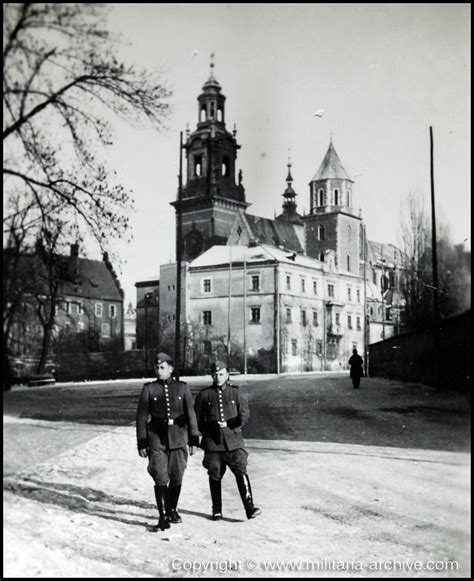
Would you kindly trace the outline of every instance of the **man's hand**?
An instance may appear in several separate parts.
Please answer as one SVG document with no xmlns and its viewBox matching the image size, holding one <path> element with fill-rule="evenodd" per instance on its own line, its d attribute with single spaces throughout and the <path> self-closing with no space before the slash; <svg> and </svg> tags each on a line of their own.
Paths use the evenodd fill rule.
<svg viewBox="0 0 474 581">
<path fill-rule="evenodd" d="M 143 449 L 139 449 L 138 452 L 140 457 L 145 458 L 147 457 L 147 449 L 145 448 L 141 448 Z"/>
<path fill-rule="evenodd" d="M 218 421 L 219 426 L 222 428 L 228 427 L 227 426 L 227 421 Z"/>
</svg>

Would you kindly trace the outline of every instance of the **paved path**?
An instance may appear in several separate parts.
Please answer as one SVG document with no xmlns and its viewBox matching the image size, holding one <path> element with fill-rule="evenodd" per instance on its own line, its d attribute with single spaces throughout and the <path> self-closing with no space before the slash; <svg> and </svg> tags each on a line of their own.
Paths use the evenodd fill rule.
<svg viewBox="0 0 474 581">
<path fill-rule="evenodd" d="M 11 419 L 4 423 L 4 434 L 10 450 L 5 481 L 4 576 L 82 576 L 153 577 L 157 576 L 266 577 L 278 576 L 339 577 L 466 577 L 470 576 L 469 497 L 470 455 L 458 452 L 335 443 L 248 439 L 249 468 L 256 504 L 262 508 L 262 516 L 246 521 L 232 474 L 226 474 L 223 487 L 224 520 L 216 523 L 209 519 L 210 503 L 206 473 L 201 465 L 202 450 L 189 458 L 180 504 L 183 523 L 163 533 L 149 533 L 149 526 L 156 522 L 152 483 L 146 472 L 146 461 L 136 455 L 134 427 L 107 427 L 94 433 L 69 423 Z M 40 456 L 24 467 L 11 459 L 20 425 L 23 440 L 57 441 L 47 458 Z M 446 561 L 457 561 L 457 570 L 427 571 L 430 566 L 446 567 Z"/>
</svg>

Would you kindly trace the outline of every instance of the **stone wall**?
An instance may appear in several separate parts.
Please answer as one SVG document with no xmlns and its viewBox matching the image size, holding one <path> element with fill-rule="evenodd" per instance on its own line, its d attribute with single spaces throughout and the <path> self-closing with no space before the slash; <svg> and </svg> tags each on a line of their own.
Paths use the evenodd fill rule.
<svg viewBox="0 0 474 581">
<path fill-rule="evenodd" d="M 471 326 L 471 310 L 442 322 L 439 327 L 439 349 L 436 345 L 436 334 L 433 328 L 426 329 L 396 336 L 369 346 L 369 375 L 405 381 L 411 381 L 444 388 L 466 391 L 470 390 Z"/>
</svg>

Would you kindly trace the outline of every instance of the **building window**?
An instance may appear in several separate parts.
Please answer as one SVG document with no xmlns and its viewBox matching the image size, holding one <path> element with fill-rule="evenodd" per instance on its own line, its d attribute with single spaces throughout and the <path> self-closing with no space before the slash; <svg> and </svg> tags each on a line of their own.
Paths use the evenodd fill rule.
<svg viewBox="0 0 474 581">
<path fill-rule="evenodd" d="M 305 293 L 305 279 L 303 278 L 301 278 L 301 292 L 304 293 Z"/>
<path fill-rule="evenodd" d="M 319 325 L 318 318 L 318 313 L 317 311 L 313 311 L 313 326 L 316 327 Z"/>
<path fill-rule="evenodd" d="M 340 324 L 340 313 L 335 313 L 335 323 L 338 327 Z"/>
<path fill-rule="evenodd" d="M 260 276 L 258 275 L 252 275 L 251 278 L 251 290 L 254 291 L 259 291 L 260 289 Z"/>
<path fill-rule="evenodd" d="M 316 354 L 317 356 L 321 356 L 322 354 L 322 341 L 320 340 L 316 340 Z"/>
<path fill-rule="evenodd" d="M 325 238 L 325 231 L 324 226 L 320 225 L 319 225 L 317 229 L 317 232 L 318 240 L 324 240 Z"/>
<path fill-rule="evenodd" d="M 109 306 L 109 314 L 111 319 L 116 318 L 117 313 L 117 309 L 115 304 L 114 306 L 113 304 Z"/>
<path fill-rule="evenodd" d="M 334 297 L 334 285 L 332 284 L 328 284 L 328 296 L 330 297 Z"/>
<path fill-rule="evenodd" d="M 260 314 L 261 308 L 259 307 L 252 307 L 250 312 L 251 316 L 250 321 L 252 323 L 260 323 L 261 317 L 261 312 Z"/>
<path fill-rule="evenodd" d="M 357 316 L 356 319 L 356 326 L 357 330 L 361 330 L 361 325 L 360 316 Z"/>
<path fill-rule="evenodd" d="M 102 317 L 102 304 L 100 303 L 95 303 L 95 315 L 98 317 Z"/>
<path fill-rule="evenodd" d="M 230 163 L 229 158 L 225 157 L 223 158 L 222 167 L 222 176 L 226 177 L 230 176 Z"/>
<path fill-rule="evenodd" d="M 301 324 L 304 326 L 306 326 L 307 322 L 306 315 L 306 311 L 305 309 L 301 309 Z"/>
<path fill-rule="evenodd" d="M 319 255 L 319 260 L 322 262 L 324 262 L 325 258 L 324 256 L 324 252 L 321 252 Z"/>
<path fill-rule="evenodd" d="M 84 314 L 84 306 L 82 302 L 80 302 L 76 304 L 77 313 L 80 315 Z"/>
<path fill-rule="evenodd" d="M 203 311 L 202 314 L 202 321 L 203 325 L 212 325 L 212 312 L 210 311 Z"/>
<path fill-rule="evenodd" d="M 292 313 L 291 308 L 287 307 L 286 310 L 286 323 L 288 323 L 288 324 L 292 322 Z"/>
<path fill-rule="evenodd" d="M 336 189 L 334 191 L 334 203 L 335 205 L 339 205 L 339 191 L 340 190 Z"/>
<path fill-rule="evenodd" d="M 65 301 L 65 312 L 68 314 L 72 313 L 71 312 L 71 302 L 69 301 Z"/>
<path fill-rule="evenodd" d="M 103 323 L 102 326 L 102 337 L 110 337 L 110 325 L 107 323 Z"/>
<path fill-rule="evenodd" d="M 195 155 L 194 158 L 194 176 L 196 177 L 200 177 L 202 173 L 202 155 Z"/>
<path fill-rule="evenodd" d="M 292 351 L 292 355 L 295 356 L 297 355 L 297 341 L 296 339 L 292 339 L 291 341 Z"/>
<path fill-rule="evenodd" d="M 351 256 L 347 255 L 347 270 L 350 271 L 350 257 Z"/>
<path fill-rule="evenodd" d="M 360 302 L 360 291 L 358 288 L 356 291 L 357 302 Z"/>
<path fill-rule="evenodd" d="M 348 315 L 347 317 L 348 329 L 352 329 L 352 319 L 351 315 Z"/>
<path fill-rule="evenodd" d="M 211 293 L 212 287 L 211 283 L 211 279 L 203 279 L 202 284 L 202 292 L 205 293 Z"/>
<path fill-rule="evenodd" d="M 351 301 L 352 299 L 351 286 L 350 288 L 348 285 L 347 290 L 348 301 Z"/>
<path fill-rule="evenodd" d="M 313 280 L 313 292 L 316 296 L 318 294 L 317 285 L 317 281 L 315 280 Z"/>
<path fill-rule="evenodd" d="M 324 204 L 324 191 L 323 189 L 319 189 L 318 194 L 318 204 L 319 206 L 323 206 Z"/>
<path fill-rule="evenodd" d="M 291 277 L 292 276 L 288 275 L 286 277 L 286 286 L 287 290 L 291 290 Z"/>
</svg>

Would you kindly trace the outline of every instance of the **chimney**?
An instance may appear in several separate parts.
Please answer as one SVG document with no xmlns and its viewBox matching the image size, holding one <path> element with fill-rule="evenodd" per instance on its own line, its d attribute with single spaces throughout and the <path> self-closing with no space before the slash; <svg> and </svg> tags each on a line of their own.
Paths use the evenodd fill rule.
<svg viewBox="0 0 474 581">
<path fill-rule="evenodd" d="M 75 243 L 70 245 L 70 256 L 76 258 L 78 257 L 79 253 L 79 247 L 78 243 Z"/>
</svg>

